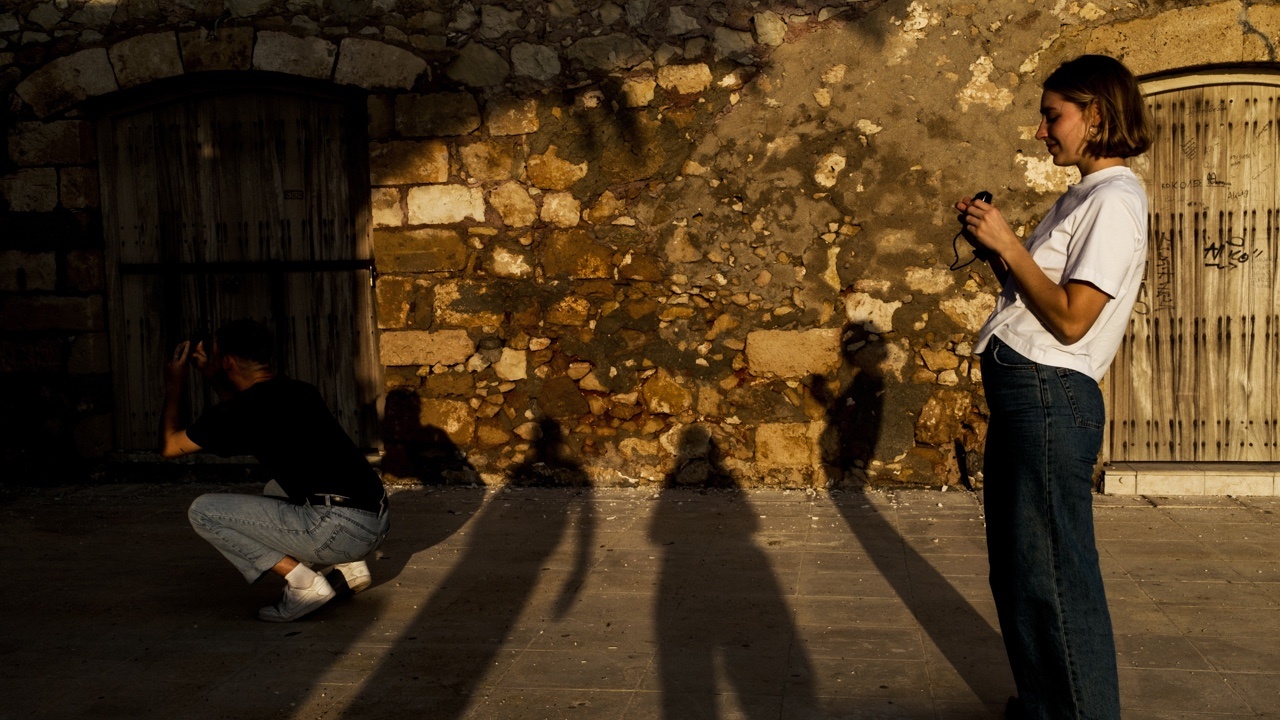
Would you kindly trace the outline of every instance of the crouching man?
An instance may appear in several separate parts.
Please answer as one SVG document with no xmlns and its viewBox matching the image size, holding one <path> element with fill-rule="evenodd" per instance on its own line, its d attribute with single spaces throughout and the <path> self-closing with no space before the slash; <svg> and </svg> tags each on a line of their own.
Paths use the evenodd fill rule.
<svg viewBox="0 0 1280 720">
<path fill-rule="evenodd" d="M 195 531 L 219 550 L 251 583 L 270 570 L 283 577 L 286 584 L 280 603 L 258 610 L 261 621 L 289 622 L 316 610 L 335 596 L 334 584 L 358 591 L 370 585 L 371 577 L 364 559 L 380 545 L 390 525 L 387 498 L 379 478 L 327 408 L 314 385 L 274 374 L 270 362 L 274 343 L 270 331 L 256 322 L 241 319 L 218 329 L 211 347 L 179 343 L 166 367 L 166 398 L 163 416 L 163 457 L 172 458 L 203 450 L 222 455 L 253 455 L 279 486 L 285 498 L 235 494 L 205 494 L 193 501 L 188 514 Z M 217 385 L 222 400 L 184 429 L 180 413 L 189 357 L 207 379 Z M 311 568 L 332 565 L 327 577 Z"/>
</svg>

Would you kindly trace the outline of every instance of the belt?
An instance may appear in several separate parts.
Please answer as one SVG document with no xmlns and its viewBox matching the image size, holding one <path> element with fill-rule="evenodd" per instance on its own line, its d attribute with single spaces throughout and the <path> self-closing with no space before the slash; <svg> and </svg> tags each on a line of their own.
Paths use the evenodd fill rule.
<svg viewBox="0 0 1280 720">
<path fill-rule="evenodd" d="M 346 507 L 374 513 L 380 516 L 387 511 L 387 498 L 384 493 L 376 505 L 360 502 L 347 496 L 335 494 L 316 493 L 306 496 L 304 502 L 309 505 L 316 506 L 320 505 L 327 506 Z"/>
</svg>

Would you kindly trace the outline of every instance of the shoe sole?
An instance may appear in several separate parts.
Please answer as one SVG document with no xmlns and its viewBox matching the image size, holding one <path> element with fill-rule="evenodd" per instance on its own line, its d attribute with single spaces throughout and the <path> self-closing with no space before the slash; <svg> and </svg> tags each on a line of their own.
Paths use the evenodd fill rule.
<svg viewBox="0 0 1280 720">
<path fill-rule="evenodd" d="M 297 620 L 313 612 L 326 604 L 336 596 L 336 592 L 331 592 L 330 594 L 314 603 L 307 606 L 299 612 L 293 615 L 288 617 L 271 613 L 264 613 L 265 610 L 274 610 L 274 606 L 261 609 L 258 614 L 258 619 L 265 622 L 285 623 Z"/>
<path fill-rule="evenodd" d="M 351 578 L 347 578 L 341 571 L 336 568 L 331 568 L 325 575 L 326 579 L 334 589 L 336 593 L 341 593 L 344 588 L 352 594 L 356 594 L 366 589 L 372 585 L 372 579 L 370 574 L 361 575 Z"/>
</svg>

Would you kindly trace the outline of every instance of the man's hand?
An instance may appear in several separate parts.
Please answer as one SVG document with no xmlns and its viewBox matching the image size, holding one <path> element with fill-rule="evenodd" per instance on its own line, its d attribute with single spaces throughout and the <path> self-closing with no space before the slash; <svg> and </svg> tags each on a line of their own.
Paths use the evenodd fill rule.
<svg viewBox="0 0 1280 720">
<path fill-rule="evenodd" d="M 173 458 L 201 450 L 200 446 L 191 441 L 182 427 L 179 419 L 181 399 L 184 390 L 188 370 L 186 364 L 189 358 L 190 341 L 183 341 L 176 346 L 170 359 L 166 362 L 164 370 L 166 385 L 165 402 L 162 413 L 161 455 L 166 458 Z"/>
<path fill-rule="evenodd" d="M 186 364 L 188 360 L 190 347 L 189 341 L 183 341 L 176 346 L 171 358 L 165 365 L 165 372 L 166 388 L 180 390 L 185 384 L 187 373 Z"/>
</svg>

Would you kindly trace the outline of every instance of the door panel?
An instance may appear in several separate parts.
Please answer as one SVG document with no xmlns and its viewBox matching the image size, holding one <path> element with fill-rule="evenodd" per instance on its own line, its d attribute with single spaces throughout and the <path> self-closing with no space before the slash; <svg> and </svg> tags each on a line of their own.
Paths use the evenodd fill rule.
<svg viewBox="0 0 1280 720">
<path fill-rule="evenodd" d="M 1150 95 L 1147 101 L 1156 125 L 1153 148 L 1133 165 L 1146 184 L 1151 203 L 1148 260 L 1143 288 L 1125 340 L 1111 373 L 1113 421 L 1111 459 L 1118 461 L 1278 461 L 1276 374 L 1280 358 L 1280 315 L 1277 310 L 1280 204 L 1277 197 L 1277 117 L 1280 112 L 1280 87 L 1262 83 L 1238 83 L 1184 88 Z"/>
<path fill-rule="evenodd" d="M 366 169 L 352 149 L 361 147 L 362 110 L 338 101 L 294 94 L 237 91 L 186 98 L 110 116 L 100 123 L 104 216 L 108 252 L 113 362 L 117 378 L 117 437 L 120 450 L 147 450 L 156 448 L 162 399 L 161 371 L 168 349 L 197 329 L 212 329 L 232 319 L 247 317 L 262 321 L 276 332 L 278 370 L 315 384 L 345 428 L 362 448 L 377 447 L 376 399 L 380 380 L 374 345 Z M 196 415 L 213 397 L 197 385 L 187 399 Z"/>
</svg>

